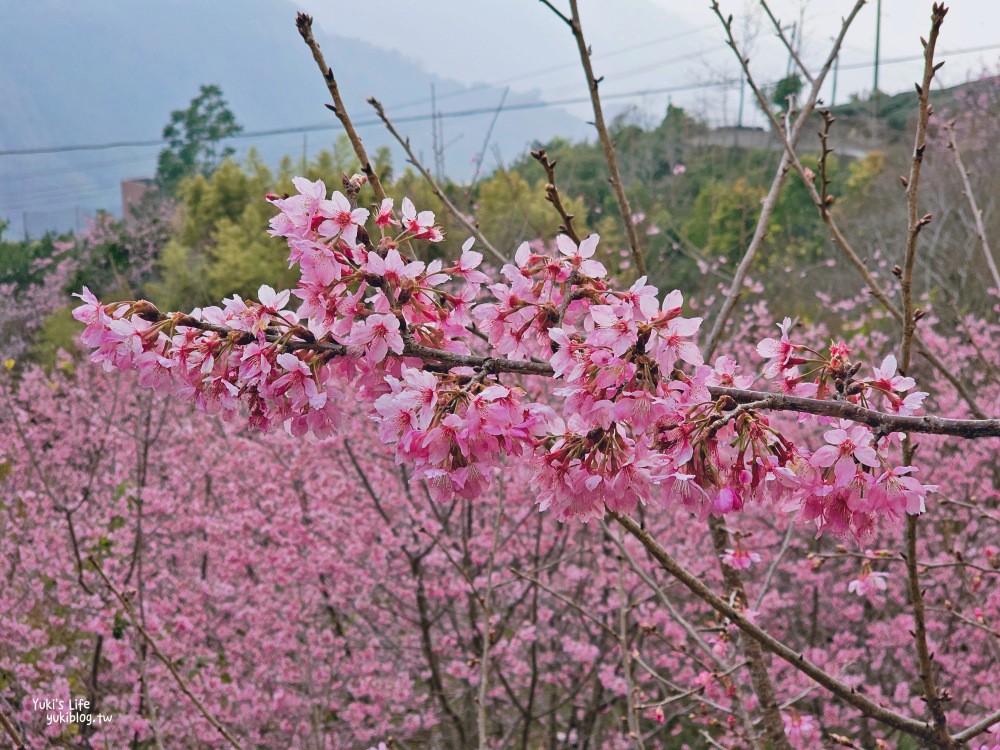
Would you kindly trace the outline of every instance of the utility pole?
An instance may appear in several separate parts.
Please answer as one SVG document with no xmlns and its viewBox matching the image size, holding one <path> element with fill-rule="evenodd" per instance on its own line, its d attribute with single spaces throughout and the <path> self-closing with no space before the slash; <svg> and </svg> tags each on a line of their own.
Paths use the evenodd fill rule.
<svg viewBox="0 0 1000 750">
<path fill-rule="evenodd" d="M 792 75 L 793 67 L 793 56 L 792 51 L 796 46 L 796 40 L 798 28 L 797 24 L 793 22 L 789 42 L 789 54 L 786 66 L 786 70 L 785 77 L 787 78 Z"/>
<path fill-rule="evenodd" d="M 308 136 L 305 132 L 303 135 L 302 154 L 301 161 L 301 174 L 305 175 L 307 168 L 307 164 Z"/>
<path fill-rule="evenodd" d="M 879 75 L 880 53 L 880 34 L 882 11 L 882 0 L 877 0 L 876 11 L 876 27 L 875 44 L 874 63 L 873 96 L 875 96 L 879 89 Z"/>
<path fill-rule="evenodd" d="M 746 81 L 741 77 L 738 115 L 737 128 L 742 130 L 743 126 L 744 101 Z"/>
<path fill-rule="evenodd" d="M 830 106 L 832 107 L 836 106 L 836 101 L 839 66 L 839 50 L 834 62 L 831 98 L 831 102 Z"/>
</svg>

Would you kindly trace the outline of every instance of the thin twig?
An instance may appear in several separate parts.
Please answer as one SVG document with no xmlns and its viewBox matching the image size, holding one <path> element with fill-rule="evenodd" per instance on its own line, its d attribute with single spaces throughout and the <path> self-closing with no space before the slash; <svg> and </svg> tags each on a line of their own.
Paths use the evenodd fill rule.
<svg viewBox="0 0 1000 750">
<path fill-rule="evenodd" d="M 491 546 L 487 563 L 487 574 L 486 590 L 483 599 L 483 620 L 482 647 L 478 693 L 477 720 L 479 731 L 479 750 L 488 750 L 489 744 L 487 729 L 487 713 L 486 702 L 488 694 L 488 683 L 490 656 L 490 647 L 492 642 L 491 623 L 493 611 L 493 577 L 496 553 L 500 534 L 500 525 L 503 517 L 505 494 L 505 485 L 501 477 L 499 485 L 498 499 Z"/>
<path fill-rule="evenodd" d="M 778 36 L 801 72 L 806 78 L 810 84 L 814 84 L 815 80 L 806 66 L 802 61 L 797 51 L 785 35 L 782 27 L 780 23 L 773 13 L 765 0 L 760 0 L 760 4 L 771 21 L 775 29 Z M 801 37 L 801 28 L 798 33 Z"/>
<path fill-rule="evenodd" d="M 980 721 L 961 731 L 955 734 L 953 738 L 955 742 L 965 742 L 986 731 L 992 726 L 1000 721 L 1000 709 L 992 713 Z"/>
<path fill-rule="evenodd" d="M 735 274 L 727 295 L 715 320 L 705 348 L 706 359 L 710 359 L 721 341 L 723 331 L 740 297 L 746 277 L 766 237 L 772 215 L 789 170 L 795 157 L 795 149 L 806 124 L 810 119 L 824 81 L 838 55 L 843 40 L 851 24 L 865 3 L 865 0 L 857 0 L 852 10 L 844 20 L 824 64 L 814 79 L 807 99 L 798 113 L 787 133 L 771 112 L 769 104 L 753 82 L 748 61 L 739 49 L 732 29 L 732 16 L 724 17 L 718 2 L 713 0 L 712 9 L 722 23 L 727 35 L 727 43 L 737 56 L 747 81 L 758 95 L 758 100 L 771 119 L 773 129 L 784 139 L 789 146 L 783 153 L 769 190 L 762 202 L 761 212 L 753 235 Z"/>
<path fill-rule="evenodd" d="M 943 4 L 935 3 L 932 7 L 930 35 L 924 43 L 924 70 L 921 84 L 917 84 L 918 114 L 911 168 L 906 187 L 908 228 L 906 249 L 901 276 L 903 319 L 900 370 L 905 373 L 909 372 L 917 316 L 914 308 L 912 286 L 919 232 L 931 219 L 930 214 L 918 217 L 919 184 L 926 145 L 926 132 L 932 109 L 930 103 L 930 87 L 938 66 L 934 61 L 934 53 L 940 30 L 947 12 Z M 954 746 L 947 730 L 947 719 L 935 679 L 935 669 L 927 638 L 925 606 L 918 567 L 917 546 L 919 531 L 919 518 L 914 515 L 907 515 L 905 533 L 907 582 L 913 613 L 914 627 L 912 632 L 926 705 L 940 746 L 948 750 Z M 911 437 L 908 433 L 903 441 L 903 463 L 909 464 L 915 451 Z"/>
<path fill-rule="evenodd" d="M 377 114 L 389 132 L 397 141 L 407 154 L 409 163 L 415 167 L 431 188 L 435 195 L 458 222 L 468 231 L 489 251 L 498 262 L 503 263 L 507 262 L 507 258 L 489 242 L 474 223 L 450 200 L 435 179 L 417 157 L 413 151 L 408 138 L 404 138 L 396 129 L 388 117 L 381 102 L 373 97 L 368 99 L 368 103 L 374 108 Z"/>
<path fill-rule="evenodd" d="M 768 106 L 766 98 L 755 82 L 741 55 L 747 81 L 760 104 L 770 119 L 773 128 L 783 140 L 785 151 L 811 197 L 835 242 L 864 280 L 872 294 L 902 327 L 904 320 L 903 313 L 877 281 L 840 229 L 830 211 L 833 201 L 826 194 L 825 159 L 821 159 L 820 163 L 823 185 L 823 194 L 817 191 L 812 178 L 800 161 L 793 146 Z M 971 413 L 979 419 L 984 419 L 985 415 L 966 386 L 957 376 L 926 344 L 916 332 L 913 337 L 913 343 L 932 367 L 945 378 L 968 405 Z M 824 113 L 824 136 L 821 132 L 821 139 L 828 136 L 829 127 L 835 119 Z M 829 149 L 825 149 L 824 154 L 830 153 Z"/>
<path fill-rule="evenodd" d="M 299 12 L 296 18 L 297 29 L 310 50 L 324 78 L 333 101 L 333 105 L 327 104 L 327 108 L 331 109 L 341 122 L 346 132 L 357 157 L 361 163 L 361 167 L 379 200 L 383 200 L 387 197 L 379 178 L 371 163 L 364 146 L 347 112 L 331 67 L 326 62 L 318 44 L 312 33 L 312 16 Z"/>
<path fill-rule="evenodd" d="M 230 733 L 208 710 L 202 702 L 191 691 L 174 666 L 172 661 L 162 652 L 156 642 L 146 630 L 137 616 L 130 602 L 122 593 L 117 590 L 95 559 L 89 558 L 90 563 L 108 588 L 122 606 L 128 616 L 131 623 L 149 645 L 155 655 L 168 670 L 180 689 L 197 708 L 202 715 L 224 738 L 235 750 L 244 750 L 242 745 Z"/>
<path fill-rule="evenodd" d="M 539 0 L 569 26 L 576 42 L 581 62 L 587 81 L 594 117 L 594 121 L 609 170 L 609 180 L 615 195 L 633 262 L 637 271 L 637 277 L 646 275 L 645 259 L 635 224 L 632 217 L 632 211 L 623 186 L 614 143 L 606 125 L 599 93 L 599 85 L 602 79 L 595 76 L 591 59 L 591 50 L 585 39 L 578 7 L 578 0 L 570 0 L 570 17 L 561 12 L 548 0 Z"/>
<path fill-rule="evenodd" d="M 618 618 L 619 623 L 618 637 L 621 653 L 623 675 L 626 688 L 626 701 L 627 723 L 630 734 L 638 750 L 644 750 L 644 745 L 638 719 L 639 719 L 635 703 L 634 685 L 631 661 L 631 650 L 628 640 L 628 613 L 631 606 L 625 585 L 624 566 L 623 556 L 619 555 L 617 560 L 619 597 L 620 596 Z M 619 532 L 624 536 L 624 529 Z"/>
<path fill-rule="evenodd" d="M 953 124 L 949 123 L 945 125 L 945 129 L 948 134 L 948 147 L 952 151 L 958 171 L 962 180 L 964 192 L 969 203 L 973 216 L 977 233 L 983 253 L 997 289 L 1000 290 L 1000 274 L 989 243 L 983 221 L 983 213 L 979 207 L 973 192 L 968 172 L 964 164 L 955 134 Z"/>
<path fill-rule="evenodd" d="M 562 201 L 556 185 L 555 171 L 556 161 L 550 161 L 545 148 L 530 152 L 532 157 L 542 166 L 546 174 L 545 196 L 547 201 L 551 203 L 558 213 L 562 222 L 558 229 L 565 234 L 575 243 L 579 245 L 580 239 L 573 225 L 574 215 L 569 213 Z"/>
<path fill-rule="evenodd" d="M 851 686 L 839 680 L 753 623 L 742 613 L 704 584 L 700 578 L 682 566 L 634 519 L 610 511 L 610 516 L 638 540 L 663 569 L 718 612 L 728 618 L 749 637 L 796 669 L 802 672 L 845 702 L 861 711 L 865 715 L 895 729 L 925 740 L 938 740 L 937 736 L 930 725 L 898 713 L 876 703 Z"/>
</svg>

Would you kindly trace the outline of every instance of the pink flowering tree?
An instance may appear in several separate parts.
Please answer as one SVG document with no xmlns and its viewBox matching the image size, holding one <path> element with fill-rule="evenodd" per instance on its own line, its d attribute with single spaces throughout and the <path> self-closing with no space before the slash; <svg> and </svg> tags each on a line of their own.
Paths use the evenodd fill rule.
<svg viewBox="0 0 1000 750">
<path fill-rule="evenodd" d="M 3 711 L 5 731 L 19 743 L 38 736 L 31 694 L 86 688 L 128 720 L 80 732 L 87 743 L 251 747 L 668 747 L 809 748 L 825 742 L 847 747 L 956 748 L 999 737 L 1000 698 L 983 676 L 997 669 L 996 484 L 988 470 L 1000 428 L 979 406 L 1000 394 L 988 343 L 997 323 L 979 320 L 968 343 L 939 333 L 913 285 L 921 231 L 932 219 L 918 210 L 935 45 L 946 10 L 933 6 L 911 170 L 906 182 L 907 235 L 892 289 L 869 271 L 837 224 L 824 168 L 832 119 L 825 115 L 819 173 L 803 165 L 795 149 L 860 0 L 798 105 L 773 126 L 786 146 L 745 255 L 717 311 L 648 285 L 644 252 L 621 181 L 575 0 L 567 13 L 545 0 L 578 44 L 637 280 L 609 276 L 596 235 L 580 237 L 558 194 L 553 166 L 541 154 L 561 231 L 552 243 L 523 244 L 510 257 L 493 246 L 425 173 L 444 205 L 472 235 L 457 258 L 434 257 L 442 235 L 433 213 L 385 195 L 304 14 L 297 18 L 362 167 L 338 189 L 296 178 L 296 195 L 266 197 L 275 209 L 269 233 L 287 241 L 298 284 L 188 312 L 163 312 L 148 300 L 103 303 L 84 288 L 75 312 L 94 363 L 130 375 L 117 381 L 96 370 L 54 383 L 38 372 L 6 390 L 7 454 L 20 503 L 33 502 L 61 523 L 38 523 L 12 505 L 5 569 L 50 629 L 42 629 L 8 596 L 12 637 L 32 645 L 4 653 L 18 705 Z M 763 306 L 735 312 L 779 193 L 789 175 L 797 173 L 842 251 L 883 309 L 872 332 L 831 343 L 823 328 L 773 322 Z M 715 7 L 752 90 L 771 113 L 717 3 Z M 20 570 L 52 578 L 50 598 L 32 592 Z M 972 345 L 990 368 L 962 367 Z M 201 419 L 213 426 L 206 441 L 189 439 Z M 100 687 L 105 661 L 116 684 Z"/>
</svg>

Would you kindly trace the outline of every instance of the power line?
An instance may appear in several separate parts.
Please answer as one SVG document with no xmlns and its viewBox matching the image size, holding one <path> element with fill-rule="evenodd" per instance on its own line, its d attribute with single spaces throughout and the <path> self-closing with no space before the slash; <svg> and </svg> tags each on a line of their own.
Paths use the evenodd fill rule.
<svg viewBox="0 0 1000 750">
<path fill-rule="evenodd" d="M 164 139 L 150 140 L 119 141 L 97 144 L 83 144 L 0 151 L 0 156 L 15 156 L 101 150 L 120 148 L 161 146 L 167 143 Z M 602 99 L 611 100 L 655 94 L 674 93 L 690 90 L 731 85 L 735 79 L 729 79 L 722 81 L 698 82 L 675 86 L 607 94 L 602 94 Z M 323 131 L 340 129 L 340 125 L 333 123 L 319 124 L 251 131 L 246 131 L 228 137 L 224 140 L 255 138 Z M 394 117 L 393 123 L 408 123 L 432 121 L 436 118 L 455 119 L 495 113 L 496 106 L 424 114 Z M 504 111 L 523 111 L 585 103 L 590 101 L 589 97 L 573 97 L 547 101 L 526 102 L 506 105 Z M 381 119 L 354 121 L 355 127 L 367 127 L 382 125 Z"/>
<path fill-rule="evenodd" d="M 167 144 L 163 138 L 142 140 L 126 140 L 95 144 L 80 144 L 21 149 L 1 150 L 0 156 L 16 156 L 131 148 L 157 147 Z M 696 89 L 726 87 L 738 84 L 742 80 L 734 78 L 636 90 L 625 92 L 602 94 L 602 100 L 616 100 L 662 94 L 679 93 Z M 247 131 L 229 137 L 224 140 L 232 140 L 326 131 L 339 129 L 339 124 L 325 123 L 319 124 Z M 395 123 L 410 123 L 432 121 L 436 119 L 457 119 L 483 115 L 491 115 L 496 111 L 494 106 L 442 112 L 400 116 L 392 118 Z M 545 101 L 526 102 L 506 105 L 504 111 L 526 111 L 587 103 L 590 97 L 570 97 Z M 940 52 L 938 57 L 946 57 L 1000 49 L 1000 43 Z M 923 60 L 922 55 L 880 59 L 880 66 Z M 840 65 L 840 70 L 854 70 L 872 67 L 871 61 Z M 355 121 L 355 127 L 367 127 L 383 125 L 379 119 Z"/>
</svg>

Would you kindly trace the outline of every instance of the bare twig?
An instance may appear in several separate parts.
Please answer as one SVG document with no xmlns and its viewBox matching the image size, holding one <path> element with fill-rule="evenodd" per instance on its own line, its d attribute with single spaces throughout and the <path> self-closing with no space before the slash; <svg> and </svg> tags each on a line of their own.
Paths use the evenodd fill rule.
<svg viewBox="0 0 1000 750">
<path fill-rule="evenodd" d="M 627 722 L 630 734 L 638 750 L 645 750 L 639 725 L 637 709 L 635 704 L 634 683 L 632 672 L 632 656 L 628 638 L 628 615 L 631 604 L 625 585 L 624 566 L 624 558 L 619 554 L 617 563 L 618 571 L 619 604 L 618 621 L 618 638 L 621 652 L 623 675 L 626 686 L 626 702 Z M 625 534 L 623 529 L 620 533 Z"/>
<path fill-rule="evenodd" d="M 968 201 L 972 212 L 977 234 L 984 255 L 997 289 L 1000 290 L 1000 274 L 989 243 L 985 229 L 982 210 L 978 206 L 977 201 L 973 192 L 969 175 L 962 158 L 955 134 L 953 124 L 945 124 L 945 129 L 948 134 L 948 146 L 954 157 L 957 169 L 962 180 L 964 192 Z"/>
<path fill-rule="evenodd" d="M 570 0 L 570 17 L 560 11 L 548 0 L 539 0 L 570 28 L 576 42 L 583 69 L 587 80 L 594 117 L 594 124 L 605 155 L 609 170 L 609 180 L 615 195 L 633 262 L 636 268 L 638 276 L 646 275 L 646 264 L 638 233 L 632 217 L 632 211 L 623 187 L 621 174 L 618 164 L 615 147 L 605 122 L 599 91 L 599 85 L 602 79 L 595 77 L 591 59 L 591 48 L 587 45 L 584 35 L 578 7 L 578 0 Z"/>
<path fill-rule="evenodd" d="M 955 734 L 953 738 L 955 742 L 965 742 L 988 730 L 992 726 L 1000 721 L 1000 710 L 997 710 L 975 724 Z"/>
<path fill-rule="evenodd" d="M 839 53 L 840 47 L 850 26 L 866 1 L 857 0 L 852 10 L 844 20 L 824 64 L 814 79 L 808 96 L 787 132 L 774 116 L 766 99 L 755 85 L 749 69 L 749 63 L 738 47 L 733 32 L 731 16 L 725 18 L 717 1 L 713 1 L 712 8 L 727 32 L 727 43 L 738 57 L 748 84 L 753 88 L 764 111 L 768 113 L 774 130 L 789 144 L 782 156 L 768 192 L 762 203 L 761 212 L 752 237 L 717 316 L 705 347 L 706 359 L 710 359 L 721 341 L 722 334 L 742 292 L 744 282 L 767 234 L 768 225 L 789 170 L 795 158 L 795 147 L 814 109 L 823 83 Z"/>
<path fill-rule="evenodd" d="M 790 546 L 791 541 L 794 535 L 795 527 L 795 523 L 789 522 L 779 550 L 772 561 L 767 571 L 763 582 L 754 602 L 753 609 L 758 611 L 769 589 L 777 568 Z"/>
<path fill-rule="evenodd" d="M 492 638 L 493 591 L 494 587 L 493 580 L 496 553 L 500 535 L 500 526 L 504 511 L 505 485 L 501 477 L 499 488 L 498 504 L 494 523 L 493 536 L 487 564 L 487 575 L 486 590 L 484 596 L 482 646 L 479 683 L 478 688 L 477 722 L 479 731 L 479 750 L 489 750 L 489 739 L 487 731 L 487 710 L 486 703 L 488 692 L 488 684 L 490 657 L 490 649 Z"/>
<path fill-rule="evenodd" d="M 347 112 L 331 67 L 326 62 L 318 44 L 312 33 L 312 16 L 299 12 L 296 18 L 297 29 L 310 50 L 325 80 L 334 103 L 325 105 L 340 119 L 356 154 L 361 163 L 361 167 L 379 200 L 383 200 L 387 197 L 377 174 L 371 163 L 364 146 Z"/>
<path fill-rule="evenodd" d="M 12 741 L 15 750 L 27 750 L 25 742 L 22 738 L 12 722 L 1 709 L 0 712 L 0 724 Z"/>
<path fill-rule="evenodd" d="M 119 602 L 128 616 L 131 623 L 136 629 L 152 650 L 154 654 L 168 670 L 179 688 L 196 707 L 209 724 L 218 731 L 229 744 L 236 750 L 243 750 L 243 746 L 208 710 L 199 698 L 193 694 L 174 666 L 173 662 L 162 651 L 156 642 L 141 624 L 140 618 L 136 614 L 129 599 L 117 590 L 96 560 L 90 557 L 89 561 L 106 586 Z"/>
<path fill-rule="evenodd" d="M 816 188 L 810 175 L 802 164 L 781 125 L 770 110 L 765 96 L 755 82 L 743 57 L 744 70 L 748 84 L 771 121 L 772 127 L 783 140 L 786 152 L 820 213 L 822 219 L 830 231 L 834 241 L 865 281 L 871 293 L 900 325 L 904 325 L 904 314 L 877 281 L 840 229 L 830 211 L 833 200 L 826 193 L 825 158 L 820 160 L 822 195 Z M 913 343 L 932 367 L 945 378 L 968 405 L 971 413 L 980 420 L 986 416 L 967 387 L 957 376 L 923 341 L 916 332 L 913 337 Z M 824 130 L 820 138 L 824 140 L 824 154 L 831 153 L 825 143 L 833 119 L 827 111 L 824 115 Z"/>
<path fill-rule="evenodd" d="M 748 663 L 748 671 L 753 689 L 757 697 L 764 727 L 765 745 L 776 750 L 791 750 L 791 746 L 786 735 L 774 688 L 760 642 L 750 638 L 742 638 L 742 648 Z M 723 563 L 721 557 L 730 546 L 730 534 L 725 522 L 721 517 L 713 516 L 709 518 L 709 527 L 720 570 L 729 596 L 734 607 L 742 612 L 748 607 L 748 598 L 742 577 L 738 570 Z"/>
<path fill-rule="evenodd" d="M 388 117 L 381 102 L 373 97 L 368 99 L 368 103 L 374 108 L 378 116 L 391 134 L 406 152 L 409 163 L 413 165 L 429 185 L 436 196 L 454 218 L 482 244 L 498 262 L 503 263 L 507 262 L 507 258 L 489 242 L 474 223 L 450 200 L 434 178 L 426 168 L 417 158 L 410 145 L 409 139 L 402 136 L 396 129 Z"/>
<path fill-rule="evenodd" d="M 930 86 L 938 66 L 934 62 L 934 53 L 940 30 L 947 11 L 943 3 L 935 3 L 932 7 L 930 34 L 924 44 L 924 70 L 922 82 L 916 86 L 918 97 L 918 114 L 911 168 L 906 187 L 908 228 L 906 249 L 901 274 L 901 284 L 903 308 L 903 325 L 900 366 L 901 372 L 909 372 L 913 341 L 917 319 L 913 302 L 912 282 L 919 232 L 931 219 L 930 214 L 918 217 L 919 182 L 926 145 L 926 132 L 932 109 L 930 103 Z M 940 747 L 950 750 L 954 745 L 947 730 L 947 719 L 935 678 L 935 669 L 927 638 L 925 606 L 917 561 L 918 516 L 907 514 L 905 536 L 907 581 L 913 614 L 914 628 L 912 632 L 926 705 Z M 911 437 L 908 433 L 903 443 L 903 461 L 908 464 L 912 459 L 914 451 Z"/>
<path fill-rule="evenodd" d="M 938 740 L 937 735 L 929 724 L 911 718 L 879 705 L 852 687 L 833 676 L 748 620 L 744 614 L 709 588 L 695 575 L 682 566 L 634 519 L 612 512 L 610 516 L 638 540 L 652 557 L 670 574 L 719 613 L 727 617 L 742 631 L 765 649 L 781 658 L 794 668 L 802 672 L 845 702 L 861 711 L 864 715 L 900 731 L 925 740 Z"/>
<path fill-rule="evenodd" d="M 913 335 L 916 328 L 916 318 L 913 301 L 912 280 L 916 257 L 917 240 L 921 229 L 931 221 L 931 215 L 918 216 L 918 202 L 919 184 L 926 145 L 926 131 L 932 111 L 929 99 L 930 87 L 936 71 L 941 66 L 934 63 L 934 53 L 940 29 L 947 11 L 943 3 L 934 3 L 932 11 L 931 31 L 927 40 L 921 40 L 924 46 L 924 70 L 922 82 L 916 86 L 918 97 L 918 114 L 913 154 L 910 172 L 906 187 L 908 228 L 906 248 L 902 267 L 901 282 L 904 323 L 900 369 L 907 373 L 910 363 Z"/>
<path fill-rule="evenodd" d="M 785 35 L 782 26 L 771 10 L 766 0 L 760 0 L 760 4 L 772 23 L 778 36 L 801 72 L 810 84 L 814 84 L 815 80 L 806 66 L 802 61 L 797 51 Z M 801 35 L 801 29 L 798 34 Z"/>
<path fill-rule="evenodd" d="M 549 160 L 545 148 L 530 152 L 532 157 L 542 166 L 546 174 L 545 196 L 547 201 L 551 203 L 558 213 L 562 221 L 559 230 L 570 238 L 574 243 L 579 244 L 581 240 L 573 226 L 574 215 L 569 213 L 562 201 L 556 185 L 555 168 L 557 162 Z"/>
</svg>

